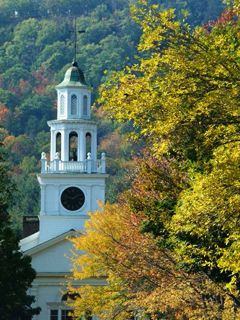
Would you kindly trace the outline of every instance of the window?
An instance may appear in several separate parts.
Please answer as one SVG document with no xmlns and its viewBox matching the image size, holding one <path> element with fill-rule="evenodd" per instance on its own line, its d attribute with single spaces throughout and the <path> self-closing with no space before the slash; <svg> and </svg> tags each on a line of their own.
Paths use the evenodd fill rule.
<svg viewBox="0 0 240 320">
<path fill-rule="evenodd" d="M 69 136 L 69 161 L 77 161 L 77 157 L 78 141 L 78 136 L 76 132 L 71 132 Z"/>
<path fill-rule="evenodd" d="M 50 313 L 50 320 L 58 320 L 58 310 L 51 310 Z"/>
<path fill-rule="evenodd" d="M 60 98 L 60 115 L 63 115 L 64 113 L 65 103 L 65 99 L 64 95 L 61 95 Z"/>
<path fill-rule="evenodd" d="M 91 153 L 91 133 L 87 132 L 89 133 L 86 133 L 86 155 L 89 153 Z"/>
<path fill-rule="evenodd" d="M 83 98 L 83 116 L 87 116 L 88 114 L 88 98 L 85 94 Z"/>
<path fill-rule="evenodd" d="M 61 134 L 59 131 L 56 136 L 56 152 L 60 153 L 59 154 L 60 157 L 61 155 Z"/>
<path fill-rule="evenodd" d="M 72 95 L 71 98 L 71 115 L 76 115 L 77 113 L 77 97 L 76 95 Z"/>
<path fill-rule="evenodd" d="M 71 315 L 71 311 L 69 310 L 62 310 L 61 315 L 61 320 L 73 320 L 72 316 Z"/>
<path fill-rule="evenodd" d="M 71 310 L 67 310 L 63 309 L 64 310 L 57 309 L 53 309 L 55 310 L 50 310 L 50 320 L 60 320 L 58 319 L 65 320 L 73 320 L 73 317 L 71 315 Z M 59 317 L 60 314 L 60 319 Z"/>
</svg>

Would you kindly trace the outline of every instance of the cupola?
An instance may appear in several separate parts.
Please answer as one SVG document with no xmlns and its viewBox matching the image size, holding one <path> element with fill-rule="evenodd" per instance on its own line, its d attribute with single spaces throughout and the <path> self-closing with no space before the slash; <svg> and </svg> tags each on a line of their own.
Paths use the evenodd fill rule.
<svg viewBox="0 0 240 320">
<path fill-rule="evenodd" d="M 66 71 L 64 79 L 60 84 L 56 86 L 57 90 L 58 88 L 73 87 L 86 87 L 87 85 L 85 81 L 84 73 L 83 72 L 79 67 L 77 62 L 73 60 L 72 65 L 67 71 Z"/>
<path fill-rule="evenodd" d="M 58 98 L 57 107 L 57 119 L 61 120 L 70 119 L 90 119 L 91 93 L 86 83 L 83 71 L 79 67 L 76 61 L 74 61 L 71 67 L 66 71 L 64 79 L 61 83 L 56 86 L 56 89 L 58 93 L 57 100 Z"/>
</svg>

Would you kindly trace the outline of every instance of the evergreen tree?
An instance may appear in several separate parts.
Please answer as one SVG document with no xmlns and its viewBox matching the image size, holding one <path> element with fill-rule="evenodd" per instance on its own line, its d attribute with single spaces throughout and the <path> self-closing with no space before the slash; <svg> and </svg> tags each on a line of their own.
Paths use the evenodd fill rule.
<svg viewBox="0 0 240 320">
<path fill-rule="evenodd" d="M 27 294 L 27 290 L 30 286 L 36 274 L 34 270 L 31 266 L 31 258 L 22 254 L 19 247 L 18 240 L 19 240 L 11 228 L 8 213 L 8 207 L 14 193 L 14 187 L 11 181 L 11 179 L 8 173 L 9 168 L 5 160 L 5 152 L 1 144 L 0 147 L 0 191 L 1 189 L 0 198 L 0 258 L 1 256 L 0 265 L 0 320 L 22 320 L 31 319 L 32 315 L 39 314 L 39 308 L 32 308 L 31 305 L 34 301 L 34 297 Z"/>
</svg>

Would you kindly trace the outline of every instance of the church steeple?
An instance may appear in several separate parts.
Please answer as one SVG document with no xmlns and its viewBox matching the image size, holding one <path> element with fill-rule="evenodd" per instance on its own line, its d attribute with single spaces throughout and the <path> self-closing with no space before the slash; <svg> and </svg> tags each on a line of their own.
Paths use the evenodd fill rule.
<svg viewBox="0 0 240 320">
<path fill-rule="evenodd" d="M 67 278 L 72 270 L 71 257 L 72 245 L 68 237 L 77 236 L 85 230 L 85 223 L 89 218 L 89 212 L 93 212 L 99 209 L 99 202 L 105 203 L 105 180 L 107 176 L 105 172 L 105 154 L 102 153 L 101 158 L 97 160 L 97 127 L 95 122 L 91 120 L 90 108 L 91 104 L 91 92 L 86 84 L 84 75 L 75 61 L 67 71 L 63 81 L 56 87 L 58 104 L 57 119 L 48 122 L 51 131 L 50 154 L 50 160 L 45 152 L 42 153 L 41 162 L 41 172 L 38 176 L 41 192 L 41 208 L 39 218 L 39 231 L 21 240 L 21 250 L 32 257 L 32 265 L 38 274 L 31 290 L 41 308 L 41 313 L 38 317 L 39 320 L 68 318 L 69 308 L 62 299 L 62 295 L 67 289 Z M 102 285 L 102 279 L 98 283 Z"/>
<path fill-rule="evenodd" d="M 92 160 L 91 172 L 104 172 L 104 161 L 98 162 L 97 159 L 97 128 L 95 122 L 91 121 L 91 112 L 90 108 L 91 104 L 91 92 L 86 84 L 83 72 L 78 66 L 77 62 L 74 62 L 70 68 L 66 71 L 64 79 L 60 84 L 56 86 L 57 94 L 57 120 L 49 121 L 48 124 L 51 129 L 51 141 L 50 164 L 47 168 L 48 171 L 52 171 L 56 170 L 53 163 L 55 160 L 59 160 L 58 170 L 67 171 L 88 172 L 90 168 L 87 168 L 87 164 Z M 74 165 L 71 161 L 77 162 Z M 45 170 L 44 166 L 42 170 Z"/>
<path fill-rule="evenodd" d="M 47 121 L 51 131 L 50 160 L 48 160 L 44 152 L 41 159 L 42 164 L 41 173 L 38 177 L 41 188 L 40 236 L 40 241 L 44 241 L 56 235 L 60 232 L 64 232 L 70 229 L 83 229 L 83 223 L 88 218 L 88 211 L 95 211 L 98 207 L 98 200 L 104 202 L 106 170 L 105 169 L 105 154 L 103 153 L 98 161 L 97 156 L 97 127 L 95 122 L 91 120 L 90 108 L 91 102 L 91 92 L 85 81 L 84 75 L 76 62 L 66 71 L 64 79 L 60 84 L 56 86 L 58 103 L 57 120 Z"/>
</svg>

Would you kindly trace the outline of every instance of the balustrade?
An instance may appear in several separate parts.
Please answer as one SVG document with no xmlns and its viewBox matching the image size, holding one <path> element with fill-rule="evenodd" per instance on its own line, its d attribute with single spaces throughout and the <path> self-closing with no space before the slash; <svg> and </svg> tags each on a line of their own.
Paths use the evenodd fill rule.
<svg viewBox="0 0 240 320">
<path fill-rule="evenodd" d="M 56 154 L 55 159 L 52 161 L 48 161 L 46 158 L 46 154 L 42 152 L 41 163 L 41 172 L 42 174 L 51 173 L 106 173 L 106 165 L 105 154 L 103 153 L 100 160 L 95 160 L 91 159 L 91 154 L 88 154 L 88 156 L 86 160 L 82 161 L 64 161 L 60 160 L 58 154 Z"/>
</svg>

